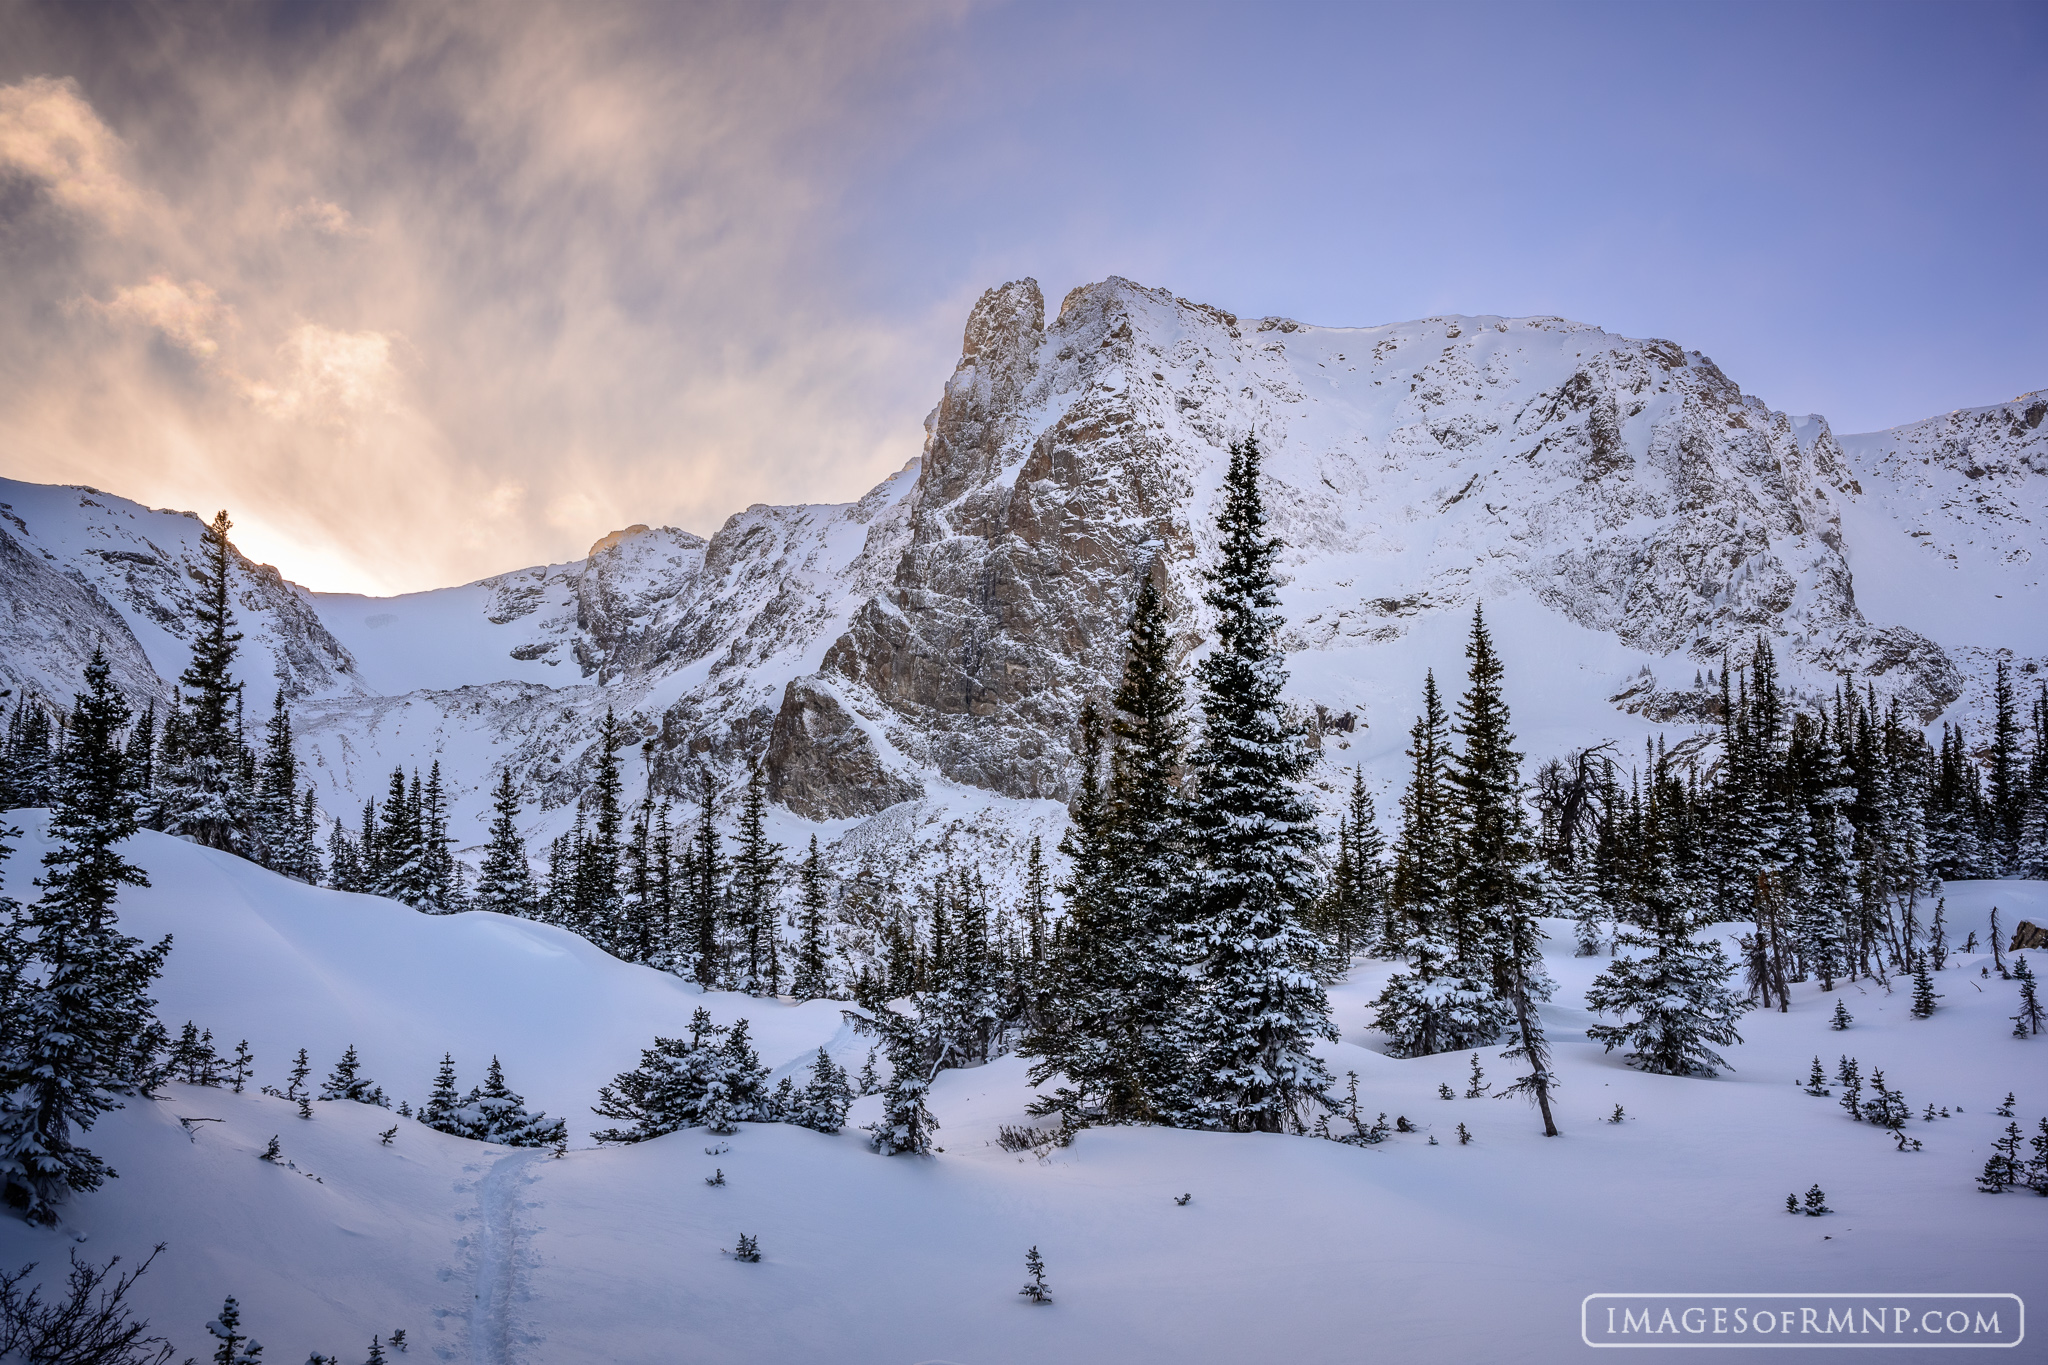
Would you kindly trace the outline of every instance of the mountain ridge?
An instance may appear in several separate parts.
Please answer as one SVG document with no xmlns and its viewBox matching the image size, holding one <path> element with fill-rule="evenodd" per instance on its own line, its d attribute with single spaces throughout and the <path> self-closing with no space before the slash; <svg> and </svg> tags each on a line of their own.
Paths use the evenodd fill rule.
<svg viewBox="0 0 2048 1365">
<path fill-rule="evenodd" d="M 586 557 L 387 600 L 311 592 L 239 557 L 235 577 L 252 706 L 276 685 L 292 699 L 323 808 L 345 815 L 382 789 L 391 767 L 444 759 L 461 844 L 480 840 L 488 785 L 511 766 L 540 835 L 564 825 L 587 772 L 595 720 L 616 708 L 637 746 L 627 782 L 679 795 L 700 767 L 728 787 L 758 758 L 789 815 L 838 837 L 901 801 L 958 811 L 1011 800 L 1020 819 L 1069 795 L 1074 716 L 1119 667 L 1124 614 L 1141 573 L 1159 576 L 1188 658 L 1207 631 L 1199 584 L 1225 446 L 1249 433 L 1265 447 L 1268 502 L 1283 554 L 1292 702 L 1327 764 L 1392 762 L 1424 667 L 1451 667 L 1458 624 L 1483 599 L 1523 683 L 1526 743 L 1636 736 L 1704 720 L 1713 698 L 1689 677 L 1772 637 L 1794 688 L 1816 696 L 1847 676 L 1900 699 L 1922 725 L 1972 712 L 1990 651 L 2007 648 L 2024 675 L 2048 649 L 2026 609 L 2048 556 L 2036 482 L 2048 476 L 2043 394 L 1849 437 L 1748 396 L 1704 354 L 1560 319 L 1449 316 L 1353 329 L 1244 317 L 1115 278 L 1072 290 L 1049 322 L 1035 281 L 1010 281 L 977 302 L 918 457 L 855 503 L 748 507 L 710 536 L 637 525 L 600 538 Z M 162 698 L 184 662 L 178 624 L 200 524 L 190 514 L 154 513 L 107 494 L 6 483 L 0 538 L 0 686 L 62 699 L 78 665 L 64 623 L 97 620 L 130 692 Z"/>
</svg>

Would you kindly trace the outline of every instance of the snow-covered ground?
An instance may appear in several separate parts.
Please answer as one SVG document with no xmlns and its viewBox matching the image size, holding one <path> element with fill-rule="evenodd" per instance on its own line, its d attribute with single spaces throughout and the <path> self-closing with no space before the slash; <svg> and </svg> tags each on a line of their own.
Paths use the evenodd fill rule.
<svg viewBox="0 0 2048 1365">
<path fill-rule="evenodd" d="M 1552 925 L 1557 999 L 1543 1011 L 1563 1078 L 1556 1140 L 1521 1100 L 1437 1099 L 1440 1082 L 1464 1092 L 1470 1054 L 1394 1061 L 1367 1027 L 1367 1005 L 1390 966 L 1365 961 L 1332 994 L 1344 1041 L 1326 1050 L 1335 1072 L 1357 1071 L 1365 1110 L 1406 1116 L 1421 1130 L 1364 1150 L 1306 1138 L 1096 1129 L 1042 1159 L 997 1146 L 998 1126 L 1028 1121 L 1022 1062 L 942 1073 L 932 1098 L 944 1153 L 925 1159 L 874 1156 L 860 1135 L 751 1124 L 724 1141 L 695 1131 L 628 1148 L 590 1148 L 588 1103 L 655 1033 L 676 1033 L 695 1007 L 751 1020 L 764 1062 L 794 1070 L 822 1043 L 854 1070 L 866 1054 L 826 1001 L 800 1006 L 714 994 L 612 959 L 560 931 L 480 913 L 432 919 L 380 900 L 299 886 L 229 857 L 147 833 L 132 845 L 154 885 L 123 894 L 123 923 L 139 935 L 176 934 L 159 1012 L 252 1042 L 261 1083 L 282 1085 L 291 1054 L 304 1045 L 322 1075 L 349 1042 L 393 1097 L 423 1098 L 444 1049 L 470 1084 L 494 1054 L 531 1105 L 567 1116 L 576 1138 L 566 1156 L 468 1143 L 368 1106 L 319 1103 L 310 1122 L 278 1098 L 183 1086 L 105 1117 L 88 1139 L 122 1177 L 71 1204 L 57 1230 L 0 1220 L 0 1265 L 168 1248 L 136 1292 L 144 1313 L 186 1353 L 211 1344 L 200 1327 L 232 1292 L 271 1360 L 294 1363 L 315 1349 L 359 1360 L 371 1336 L 403 1327 L 419 1357 L 474 1362 L 1546 1361 L 1578 1357 L 1582 1296 L 1624 1290 L 2037 1290 L 2048 1200 L 1975 1191 L 2004 1093 L 2017 1091 L 2023 1127 L 2048 1111 L 2048 1039 L 2012 1039 L 2015 985 L 1979 974 L 1989 955 L 1962 957 L 1938 977 L 1942 1009 L 1927 1021 L 1908 1016 L 1910 986 L 1845 985 L 1852 1029 L 1828 1028 L 1834 997 L 1804 985 L 1790 1014 L 1751 1012 L 1727 1073 L 1711 1081 L 1642 1076 L 1584 1040 L 1583 990 L 1605 959 L 1572 959 L 1565 925 Z M 1843 1052 L 1949 1118 L 1912 1124 L 1918 1154 L 1797 1086 L 1816 1054 L 1832 1069 Z M 1980 882 L 1946 888 L 1955 934 L 2048 917 L 2048 883 Z M 1035 1309 L 1016 1294 L 1029 1245 L 1044 1253 L 1055 1305 Z M 43 848 L 34 812 L 7 879 L 23 893 Z M 1835 1214 L 1788 1218 L 1783 1197 L 1820 1183 Z M 742 1265 L 722 1253 L 744 1232 L 760 1239 L 764 1261 Z M 292 1168 L 254 1160 L 275 1133 Z M 1512 1069 L 1489 1048 L 1481 1060 L 1497 1085 Z"/>
</svg>

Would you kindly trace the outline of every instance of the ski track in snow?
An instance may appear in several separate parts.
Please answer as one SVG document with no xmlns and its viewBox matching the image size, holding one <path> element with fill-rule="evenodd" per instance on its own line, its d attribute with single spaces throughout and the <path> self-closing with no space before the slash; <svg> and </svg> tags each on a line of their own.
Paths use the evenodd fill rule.
<svg viewBox="0 0 2048 1365">
<path fill-rule="evenodd" d="M 470 1312 L 469 1357 L 473 1365 L 514 1365 L 509 1316 L 521 1263 L 517 1224 L 518 1184 L 523 1183 L 521 1171 L 536 1155 L 530 1151 L 514 1151 L 497 1159 L 476 1183 L 479 1227 L 469 1235 L 474 1255 L 473 1295 Z"/>
</svg>

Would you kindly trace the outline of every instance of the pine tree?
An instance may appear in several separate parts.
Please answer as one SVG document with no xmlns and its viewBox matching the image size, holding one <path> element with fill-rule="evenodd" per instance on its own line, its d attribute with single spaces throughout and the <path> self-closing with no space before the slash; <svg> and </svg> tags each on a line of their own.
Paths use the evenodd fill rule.
<svg viewBox="0 0 2048 1365">
<path fill-rule="evenodd" d="M 599 1143 L 635 1143 L 688 1127 L 703 1126 L 729 1133 L 739 1121 L 759 1121 L 769 1097 L 764 1093 L 767 1071 L 755 1058 L 744 1022 L 728 1028 L 714 1025 L 707 1010 L 694 1011 L 688 1038 L 656 1038 L 653 1047 L 643 1051 L 638 1067 L 620 1074 L 602 1090 L 593 1112 L 629 1125 L 595 1133 Z"/>
<path fill-rule="evenodd" d="M 1035 1244 L 1028 1251 L 1025 1260 L 1029 1279 L 1019 1293 L 1036 1305 L 1044 1305 L 1053 1303 L 1045 1277 L 1045 1264 Z"/>
<path fill-rule="evenodd" d="M 720 837 L 715 824 L 716 783 L 708 767 L 700 770 L 699 813 L 689 861 L 686 896 L 690 926 L 690 953 L 693 978 L 706 989 L 716 989 L 724 975 L 724 963 L 719 941 L 720 915 L 725 862 L 720 849 Z"/>
<path fill-rule="evenodd" d="M 767 970 L 773 949 L 771 940 L 777 933 L 775 896 L 781 870 L 781 846 L 767 839 L 765 823 L 767 801 L 765 770 L 758 761 L 750 771 L 738 826 L 738 848 L 732 861 L 732 878 L 729 901 L 734 925 L 740 937 L 740 952 L 745 966 L 739 989 L 753 995 L 772 993 L 774 983 L 767 981 Z"/>
<path fill-rule="evenodd" d="M 475 908 L 523 918 L 533 914 L 535 907 L 535 888 L 523 838 L 516 823 L 521 809 L 509 766 L 502 770 L 493 794 L 494 816 L 474 898 Z"/>
<path fill-rule="evenodd" d="M 1838 996 L 1830 1023 L 1830 1027 L 1835 1030 L 1840 1031 L 1848 1029 L 1851 1025 L 1853 1017 L 1847 1010 L 1842 999 Z"/>
<path fill-rule="evenodd" d="M 409 787 L 402 767 L 393 769 L 375 835 L 377 854 L 377 893 L 422 911 L 432 903 L 432 869 L 420 821 L 421 784 L 416 771 Z"/>
<path fill-rule="evenodd" d="M 1826 1079 L 1820 1059 L 1816 1054 L 1812 1061 L 1809 1078 L 1804 1088 L 1806 1093 L 1815 1097 L 1828 1097 L 1831 1093 L 1826 1084 Z"/>
<path fill-rule="evenodd" d="M 1281 626 L 1274 569 L 1281 543 L 1269 534 L 1258 482 L 1260 453 L 1252 436 L 1233 445 L 1219 520 L 1220 557 L 1204 599 L 1216 613 L 1216 645 L 1198 666 L 1203 731 L 1191 763 L 1195 792 L 1187 813 L 1187 840 L 1193 856 L 1191 903 L 1183 921 L 1204 985 L 1195 1076 L 1204 1121 L 1235 1131 L 1276 1131 L 1301 1126 L 1301 1110 L 1323 1099 L 1331 1079 L 1312 1049 L 1314 1040 L 1336 1038 L 1323 988 L 1316 977 L 1321 947 L 1298 918 L 1315 898 L 1310 857 L 1318 838 L 1309 807 L 1297 786 L 1311 761 L 1296 727 L 1282 720 L 1281 694 L 1287 678 L 1277 640 Z"/>
<path fill-rule="evenodd" d="M 703 1125 L 715 1134 L 731 1134 L 740 1122 L 760 1120 L 766 1096 L 765 1087 L 769 1069 L 761 1064 L 750 1042 L 748 1020 L 740 1019 L 725 1032 L 724 1039 L 711 1058 L 701 1111 Z"/>
<path fill-rule="evenodd" d="M 1923 951 L 1915 956 L 1913 970 L 1914 988 L 1910 1013 L 1917 1018 L 1927 1018 L 1938 1009 L 1936 1002 L 1941 996 L 1935 991 L 1931 974 L 1929 970 L 1928 953 Z"/>
<path fill-rule="evenodd" d="M 252 812 L 255 831 L 254 847 L 264 865 L 287 876 L 297 876 L 303 871 L 304 854 L 300 846 L 297 804 L 298 769 L 290 716 L 282 687 L 275 694 L 272 716 L 267 724 L 265 748 L 259 765 Z"/>
<path fill-rule="evenodd" d="M 2023 814 L 2024 776 L 2021 759 L 2020 738 L 2008 658 L 1999 656 L 1995 665 L 1993 730 L 1990 745 L 1988 783 L 1990 841 L 1994 876 L 2010 875 L 2018 859 L 2019 838 Z"/>
<path fill-rule="evenodd" d="M 170 948 L 168 937 L 152 947 L 119 932 L 112 909 L 121 886 L 148 887 L 146 874 L 123 857 L 118 848 L 135 830 L 136 796 L 129 785 L 118 737 L 131 713 L 110 684 L 110 667 L 97 648 L 86 668 L 86 692 L 78 696 L 56 763 L 41 898 L 23 917 L 34 941 L 24 952 L 8 952 L 7 1009 L 0 1018 L 0 1182 L 6 1201 L 34 1223 L 54 1222 L 57 1204 L 71 1192 L 94 1189 L 113 1173 L 95 1154 L 74 1143 L 74 1131 L 89 1130 L 99 1115 L 146 1087 L 154 1067 L 154 1039 L 161 1036 L 147 992 Z"/>
<path fill-rule="evenodd" d="M 1598 1013 L 1620 1016 L 1620 1023 L 1593 1025 L 1587 1035 L 1611 1052 L 1616 1046 L 1629 1045 L 1628 1059 L 1643 1070 L 1660 1074 L 1712 1077 L 1727 1062 L 1708 1046 L 1741 1042 L 1735 1026 L 1746 1005 L 1726 984 L 1734 969 L 1718 943 L 1695 942 L 1681 913 L 1666 909 L 1651 933 L 1624 933 L 1617 941 L 1623 947 L 1647 950 L 1646 957 L 1617 956 L 1586 992 L 1587 1003 Z"/>
<path fill-rule="evenodd" d="M 229 1070 L 225 1077 L 234 1093 L 239 1094 L 243 1092 L 249 1080 L 253 1078 L 254 1053 L 250 1050 L 248 1041 L 244 1039 L 237 1044 L 235 1055 L 228 1061 Z"/>
<path fill-rule="evenodd" d="M 444 1053 L 444 1058 L 438 1069 L 428 1100 L 419 1113 L 419 1120 L 426 1125 L 439 1131 L 461 1135 L 454 1116 L 462 1103 L 451 1053 Z"/>
<path fill-rule="evenodd" d="M 826 927 L 827 901 L 824 870 L 817 838 L 813 834 L 801 874 L 802 884 L 799 918 L 799 938 L 792 993 L 799 1002 L 828 997 L 831 989 L 828 971 Z"/>
<path fill-rule="evenodd" d="M 1993 1142 L 1994 1150 L 1978 1179 L 1979 1192 L 2001 1193 L 2022 1181 L 2024 1171 L 2017 1157 L 2023 1134 L 2016 1123 L 2009 1123 L 2004 1135 Z"/>
<path fill-rule="evenodd" d="M 1506 1025 L 1510 1012 L 1486 978 L 1486 968 L 1460 956 L 1451 902 L 1454 891 L 1454 796 L 1449 781 L 1448 723 L 1432 672 L 1426 675 L 1422 711 L 1410 732 L 1411 776 L 1402 799 L 1402 828 L 1396 848 L 1393 895 L 1397 940 L 1387 946 L 1408 960 L 1409 969 L 1394 974 L 1374 1003 L 1374 1025 L 1389 1037 L 1391 1054 L 1408 1058 L 1492 1043 Z"/>
<path fill-rule="evenodd" d="M 1846 1056 L 1841 1057 L 1836 1078 L 1843 1088 L 1844 1094 L 1838 1102 L 1852 1120 L 1861 1121 L 1864 1116 L 1861 1099 L 1862 1081 L 1857 1060 Z"/>
<path fill-rule="evenodd" d="M 248 846 L 247 792 L 242 780 L 243 748 L 238 730 L 241 687 L 231 675 L 241 635 L 232 629 L 230 519 L 222 510 L 203 532 L 198 596 L 195 604 L 191 662 L 179 679 L 187 705 L 183 708 L 171 770 L 159 776 L 168 783 L 162 803 L 165 830 L 213 848 L 240 852 Z"/>
<path fill-rule="evenodd" d="M 1538 949 L 1542 935 L 1534 920 L 1537 896 L 1533 842 L 1521 796 L 1520 754 L 1514 750 L 1508 708 L 1502 692 L 1504 668 L 1493 646 L 1481 608 L 1476 606 L 1465 656 L 1471 661 L 1467 690 L 1460 702 L 1456 733 L 1464 738 L 1464 749 L 1452 758 L 1449 780 L 1456 799 L 1452 892 L 1448 905 L 1453 939 L 1462 961 L 1486 961 L 1494 993 L 1507 1000 L 1518 972 L 1529 979 L 1539 995 L 1544 995 Z"/>
<path fill-rule="evenodd" d="M 844 1126 L 847 1113 L 855 1094 L 846 1072 L 836 1064 L 827 1051 L 821 1047 L 813 1064 L 810 1079 L 798 1096 L 794 1112 L 785 1120 L 823 1133 L 836 1133 Z"/>
<path fill-rule="evenodd" d="M 432 1125 L 477 1141 L 520 1147 L 559 1147 L 567 1142 L 566 1120 L 549 1121 L 544 1113 L 529 1113 L 522 1097 L 508 1088 L 498 1057 L 493 1057 L 484 1084 L 472 1090 L 464 1100 L 446 1114 L 445 1125 L 438 1123 Z"/>
<path fill-rule="evenodd" d="M 946 1053 L 937 1029 L 919 1013 L 906 1015 L 884 1007 L 864 1017 L 848 1010 L 845 1015 L 859 1032 L 878 1034 L 890 1063 L 891 1075 L 883 1089 L 882 1117 L 865 1128 L 872 1146 L 883 1155 L 928 1155 L 939 1125 L 926 1103 L 933 1078 Z"/>
<path fill-rule="evenodd" d="M 352 1043 L 347 1048 L 341 1060 L 337 1062 L 323 1086 L 318 1098 L 323 1101 L 349 1101 L 389 1108 L 390 1104 L 380 1087 L 375 1086 L 368 1078 L 360 1075 L 360 1062 L 355 1048 Z"/>
<path fill-rule="evenodd" d="M 439 763 L 437 758 L 430 766 L 428 777 L 423 786 L 416 784 L 415 800 L 421 864 L 421 899 L 417 908 L 432 914 L 454 913 L 464 909 L 460 869 L 452 854 L 452 841 L 448 833 L 447 801 Z"/>
<path fill-rule="evenodd" d="M 620 877 L 623 855 L 622 779 L 618 751 L 626 741 L 625 729 L 608 707 L 593 748 L 595 771 L 583 797 L 582 812 L 588 819 L 588 835 L 577 841 L 574 877 L 574 903 L 569 926 L 618 956 L 622 947 Z"/>
<path fill-rule="evenodd" d="M 2039 1035 L 2044 1023 L 2043 1010 L 2038 998 L 2036 978 L 2024 953 L 2015 958 L 2012 975 L 2019 983 L 2020 1010 L 2015 1016 L 2015 1036 Z"/>
<path fill-rule="evenodd" d="M 1162 597 L 1150 573 L 1140 581 L 1128 627 L 1125 669 L 1105 728 L 1091 712 L 1084 718 L 1084 790 L 1075 810 L 1074 848 L 1085 848 L 1066 887 L 1070 917 L 1051 974 L 1056 1005 L 1023 1051 L 1043 1059 L 1030 1073 L 1035 1081 L 1057 1072 L 1069 1082 L 1048 1101 L 1071 1117 L 1110 1122 L 1193 1120 L 1193 1102 L 1188 1090 L 1187 979 L 1180 966 L 1189 957 L 1183 900 L 1190 877 L 1189 838 L 1177 782 L 1185 741 L 1181 682 L 1172 664 L 1172 637 Z M 1107 786 L 1097 786 L 1104 739 L 1109 747 Z"/>
<path fill-rule="evenodd" d="M 227 1296 L 218 1317 L 206 1324 L 206 1331 L 220 1343 L 212 1356 L 213 1365 L 261 1365 L 262 1345 L 241 1332 L 240 1312 L 237 1300 L 232 1296 Z M 220 521 L 225 522 L 224 513 Z"/>
</svg>

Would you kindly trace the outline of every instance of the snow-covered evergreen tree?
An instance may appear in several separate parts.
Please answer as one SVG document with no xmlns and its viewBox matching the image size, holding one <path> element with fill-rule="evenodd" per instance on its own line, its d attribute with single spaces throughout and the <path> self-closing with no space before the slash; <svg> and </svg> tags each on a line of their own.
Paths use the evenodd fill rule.
<svg viewBox="0 0 2048 1365">
<path fill-rule="evenodd" d="M 453 1116 L 461 1103 L 456 1071 L 451 1054 L 445 1053 L 438 1070 L 429 1097 L 418 1113 L 419 1121 L 442 1132 L 460 1133 L 454 1125 Z"/>
<path fill-rule="evenodd" d="M 744 1020 L 731 1027 L 715 1026 L 707 1010 L 694 1011 L 688 1038 L 655 1038 L 654 1046 L 643 1051 L 638 1067 L 620 1074 L 602 1090 L 593 1112 L 626 1125 L 594 1134 L 600 1143 L 636 1143 L 689 1127 L 704 1126 L 728 1133 L 737 1122 L 758 1120 L 768 1096 L 765 1092 L 767 1072 L 753 1052 Z"/>
<path fill-rule="evenodd" d="M 390 1104 L 382 1089 L 361 1074 L 361 1063 L 354 1045 L 350 1043 L 342 1057 L 335 1065 L 323 1085 L 318 1098 L 323 1101 L 349 1101 L 389 1108 Z"/>
<path fill-rule="evenodd" d="M 1298 727 L 1284 720 L 1281 696 L 1287 677 L 1278 638 L 1281 625 L 1274 567 L 1281 543 L 1268 533 L 1259 485 L 1260 451 L 1250 435 L 1233 444 L 1219 519 L 1220 553 L 1204 599 L 1215 612 L 1215 645 L 1198 666 L 1203 734 L 1190 762 L 1194 794 L 1187 807 L 1186 837 L 1193 864 L 1181 925 L 1201 983 L 1202 1004 L 1193 1022 L 1194 1081 L 1200 1121 L 1234 1131 L 1277 1131 L 1301 1127 L 1304 1110 L 1321 1102 L 1332 1079 L 1313 1051 L 1314 1040 L 1336 1038 L 1319 972 L 1323 946 L 1300 922 L 1316 896 L 1312 854 L 1320 838 L 1299 784 L 1311 761 Z"/>
<path fill-rule="evenodd" d="M 822 1046 L 813 1063 L 809 1080 L 798 1094 L 794 1109 L 784 1120 L 819 1132 L 836 1133 L 844 1126 L 848 1110 L 856 1094 L 845 1070 L 836 1063 Z"/>
<path fill-rule="evenodd" d="M 1735 970 L 1718 943 L 1695 941 L 1685 920 L 1674 912 L 1651 932 L 1631 931 L 1619 935 L 1616 959 L 1590 985 L 1586 999 L 1595 1012 L 1617 1016 L 1619 1022 L 1595 1024 L 1586 1033 L 1610 1051 L 1619 1046 L 1629 1046 L 1628 1059 L 1641 1069 L 1659 1074 L 1709 1076 L 1728 1063 L 1709 1046 L 1741 1042 L 1735 1026 L 1747 1006 L 1726 984 Z M 1640 950 L 1640 956 L 1623 951 Z"/>
<path fill-rule="evenodd" d="M 767 839 L 765 822 L 767 802 L 765 770 L 758 762 L 751 768 L 740 814 L 728 904 L 738 939 L 738 988 L 752 995 L 773 994 L 776 983 L 768 978 L 768 966 L 774 954 L 774 938 L 778 932 L 776 896 L 781 874 L 782 846 Z"/>
<path fill-rule="evenodd" d="M 244 749 L 238 727 L 241 687 L 231 674 L 241 635 L 232 628 L 230 519 L 222 510 L 203 532 L 191 660 L 179 680 L 185 705 L 179 712 L 174 744 L 167 743 L 159 779 L 161 817 L 165 831 L 214 848 L 240 852 L 249 848 L 249 794 L 243 782 Z"/>
<path fill-rule="evenodd" d="M 1485 965 L 1459 957 L 1451 900 L 1456 867 L 1454 845 L 1454 796 L 1448 781 L 1450 755 L 1447 720 L 1432 672 L 1425 677 L 1423 710 L 1411 730 L 1411 777 L 1402 797 L 1402 826 L 1396 847 L 1393 898 L 1399 941 L 1391 945 L 1407 960 L 1407 969 L 1394 974 L 1374 1002 L 1374 1025 L 1390 1039 L 1390 1051 L 1399 1058 L 1462 1050 L 1491 1043 L 1505 1026 L 1511 1011 L 1493 988 Z"/>
<path fill-rule="evenodd" d="M 708 766 L 699 771 L 699 812 L 685 868 L 683 910 L 688 923 L 688 967 L 695 980 L 706 989 L 714 989 L 723 981 L 725 961 L 719 939 L 725 875 L 725 861 L 716 824 L 716 783 Z"/>
<path fill-rule="evenodd" d="M 447 1114 L 445 1124 L 433 1125 L 473 1140 L 519 1147 L 559 1147 L 567 1142 L 566 1120 L 549 1120 L 544 1113 L 530 1113 L 525 1107 L 524 1099 L 507 1086 L 499 1059 L 493 1056 L 484 1084 L 475 1088 Z"/>
<path fill-rule="evenodd" d="M 127 780 L 120 733 L 130 718 L 129 708 L 111 686 L 109 662 L 95 649 L 56 762 L 40 899 L 25 913 L 26 943 L 8 953 L 7 1010 L 0 1017 L 0 1191 L 32 1223 L 54 1222 L 57 1207 L 70 1192 L 95 1189 L 111 1172 L 98 1157 L 75 1141 L 101 1114 L 145 1087 L 154 1070 L 154 1040 L 162 1036 L 148 991 L 169 950 L 169 938 L 150 947 L 118 931 L 112 906 L 122 886 L 147 887 L 145 873 L 122 855 L 119 846 L 135 832 L 136 797 Z"/>
<path fill-rule="evenodd" d="M 799 908 L 798 941 L 791 993 L 799 1002 L 828 997 L 831 992 L 826 917 L 828 909 L 824 869 L 817 838 L 813 834 L 801 872 L 802 887 Z"/>
<path fill-rule="evenodd" d="M 892 1072 L 882 1091 L 882 1114 L 878 1122 L 864 1126 L 872 1146 L 883 1155 L 927 1155 L 931 1151 L 939 1124 L 927 1105 L 931 1083 L 946 1054 L 938 1030 L 920 1014 L 882 1008 L 865 1016 L 846 1010 L 845 1015 L 859 1032 L 879 1035 Z"/>
<path fill-rule="evenodd" d="M 493 820 L 473 900 L 475 908 L 520 917 L 532 915 L 535 902 L 535 887 L 524 841 L 517 824 L 520 808 L 519 797 L 509 767 L 501 770 L 499 780 L 493 792 Z"/>
</svg>

